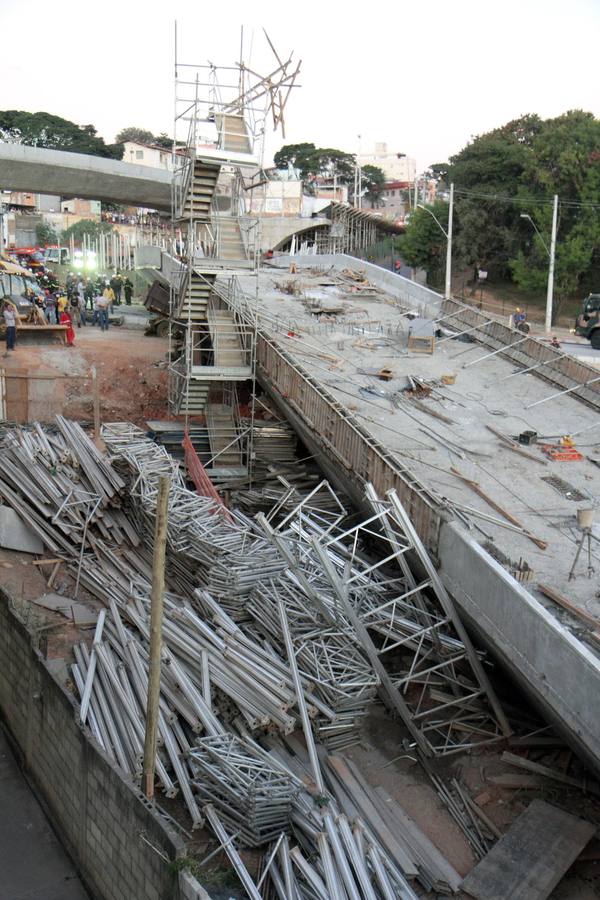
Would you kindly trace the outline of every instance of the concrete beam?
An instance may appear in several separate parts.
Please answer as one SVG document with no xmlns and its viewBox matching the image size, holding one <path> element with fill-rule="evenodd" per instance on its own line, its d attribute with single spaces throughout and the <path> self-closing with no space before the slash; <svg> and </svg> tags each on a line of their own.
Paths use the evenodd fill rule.
<svg viewBox="0 0 600 900">
<path fill-rule="evenodd" d="M 41 193 L 141 206 L 164 211 L 171 211 L 171 173 L 165 170 L 89 155 L 5 143 L 0 145 L 0 189 Z"/>
</svg>

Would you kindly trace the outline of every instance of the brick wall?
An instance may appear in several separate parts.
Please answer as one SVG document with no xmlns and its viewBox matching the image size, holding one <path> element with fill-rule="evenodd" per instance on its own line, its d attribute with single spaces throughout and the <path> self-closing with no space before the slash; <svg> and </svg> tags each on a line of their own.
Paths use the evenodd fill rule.
<svg viewBox="0 0 600 900">
<path fill-rule="evenodd" d="M 169 861 L 185 854 L 184 844 L 178 835 L 168 829 L 149 807 L 135 786 L 125 779 L 76 720 L 76 705 L 71 697 L 47 670 L 40 654 L 32 647 L 30 635 L 11 610 L 5 593 L 0 589 L 0 711 L 21 750 L 23 764 L 46 806 L 52 821 L 92 895 L 103 900 L 177 900 L 186 895 Z M 208 896 L 199 890 L 197 897 Z"/>
</svg>

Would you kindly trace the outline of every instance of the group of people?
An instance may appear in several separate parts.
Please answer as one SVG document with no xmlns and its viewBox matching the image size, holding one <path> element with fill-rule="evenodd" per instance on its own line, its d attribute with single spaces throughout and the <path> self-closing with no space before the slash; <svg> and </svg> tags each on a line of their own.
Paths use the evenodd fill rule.
<svg viewBox="0 0 600 900">
<path fill-rule="evenodd" d="M 70 273 L 67 277 L 64 291 L 58 286 L 54 291 L 47 288 L 41 293 L 30 292 L 29 298 L 32 304 L 33 324 L 66 325 L 66 338 L 68 346 L 73 346 L 75 341 L 75 328 L 79 328 L 88 324 L 99 325 L 102 331 L 107 331 L 109 326 L 109 315 L 115 306 L 121 305 L 121 295 L 124 294 L 126 305 L 131 305 L 133 290 L 133 284 L 129 278 L 117 272 L 110 278 L 103 276 L 93 279 Z M 15 305 L 9 300 L 5 298 L 2 312 L 6 329 L 6 345 L 7 353 L 15 349 L 17 327 L 21 322 L 22 318 Z"/>
<path fill-rule="evenodd" d="M 121 305 L 123 296 L 126 305 L 131 305 L 133 293 L 133 284 L 130 278 L 117 271 L 110 278 L 101 274 L 94 279 L 71 273 L 66 277 L 66 295 L 70 302 L 76 296 L 83 296 L 84 305 L 88 306 L 91 311 L 94 307 L 93 302 L 95 297 L 103 294 L 108 286 L 112 292 L 114 305 Z"/>
</svg>

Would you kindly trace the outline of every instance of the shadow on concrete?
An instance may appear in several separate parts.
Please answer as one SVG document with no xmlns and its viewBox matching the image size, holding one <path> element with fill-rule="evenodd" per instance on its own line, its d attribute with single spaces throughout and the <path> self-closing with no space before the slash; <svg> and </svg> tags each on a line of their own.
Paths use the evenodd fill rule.
<svg viewBox="0 0 600 900">
<path fill-rule="evenodd" d="M 60 843 L 35 796 L 20 770 L 0 722 L 0 900 L 91 900 L 78 877 L 74 865 Z"/>
</svg>

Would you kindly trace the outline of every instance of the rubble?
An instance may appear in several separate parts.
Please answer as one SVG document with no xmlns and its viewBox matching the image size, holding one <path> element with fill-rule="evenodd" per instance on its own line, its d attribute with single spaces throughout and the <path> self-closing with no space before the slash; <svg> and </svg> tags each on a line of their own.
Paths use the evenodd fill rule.
<svg viewBox="0 0 600 900">
<path fill-rule="evenodd" d="M 102 430 L 111 459 L 102 456 L 79 426 L 59 418 L 56 429 L 8 430 L 0 447 L 0 494 L 36 532 L 50 551 L 70 570 L 80 587 L 102 603 L 93 641 L 76 644 L 71 674 L 80 703 L 80 718 L 107 755 L 136 782 L 141 780 L 148 686 L 152 550 L 158 477 L 167 474 L 172 479 L 169 506 L 156 780 L 167 797 L 181 796 L 194 828 L 209 824 L 251 897 L 265 897 L 267 888 L 282 898 L 415 898 L 414 880 L 427 890 L 458 892 L 460 877 L 399 805 L 370 787 L 342 752 L 360 740 L 362 724 L 377 694 L 402 720 L 435 787 L 481 858 L 497 837 L 486 816 L 456 779 L 449 788 L 428 766 L 427 760 L 500 741 L 511 731 L 474 648 L 394 492 L 383 500 L 367 488 L 372 515 L 353 520 L 327 482 L 280 481 L 272 509 L 254 518 L 187 489 L 178 463 L 130 423 L 113 423 Z M 261 878 L 251 875 L 238 848 L 264 851 Z M 405 559 L 408 551 L 418 558 L 426 577 L 417 582 Z M 294 734 L 302 723 L 309 755 Z M 55 605 L 73 608 L 73 600 L 59 598 Z"/>
</svg>

